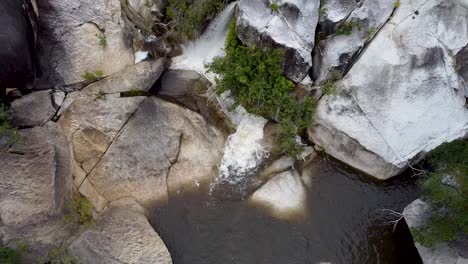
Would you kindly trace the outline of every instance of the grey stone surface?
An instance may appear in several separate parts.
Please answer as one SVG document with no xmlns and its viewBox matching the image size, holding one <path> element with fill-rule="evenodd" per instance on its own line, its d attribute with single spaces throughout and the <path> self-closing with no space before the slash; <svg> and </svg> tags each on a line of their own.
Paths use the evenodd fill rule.
<svg viewBox="0 0 468 264">
<path fill-rule="evenodd" d="M 172 264 L 172 259 L 165 245 L 143 214 L 135 210 L 118 207 L 111 207 L 100 216 L 94 226 L 87 230 L 76 240 L 68 247 L 68 252 L 72 255 L 78 256 L 93 263 L 108 264 Z"/>
<path fill-rule="evenodd" d="M 54 115 L 56 111 L 52 103 L 52 94 L 50 90 L 44 90 L 31 93 L 12 102 L 11 110 L 13 113 L 13 117 L 12 124 L 16 127 L 31 127 L 40 126 L 51 120 Z"/>
</svg>

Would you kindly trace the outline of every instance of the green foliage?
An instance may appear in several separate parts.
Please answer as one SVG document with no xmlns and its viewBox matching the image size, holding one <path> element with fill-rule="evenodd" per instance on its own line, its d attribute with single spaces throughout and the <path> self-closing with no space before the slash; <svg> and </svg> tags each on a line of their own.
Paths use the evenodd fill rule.
<svg viewBox="0 0 468 264">
<path fill-rule="evenodd" d="M 241 105 L 249 112 L 279 121 L 281 130 L 281 144 L 285 152 L 291 155 L 297 154 L 301 148 L 295 141 L 295 135 L 299 134 L 312 124 L 312 117 L 317 103 L 308 97 L 304 102 L 299 102 L 290 94 L 295 85 L 284 76 L 281 66 L 284 54 L 281 49 L 266 49 L 244 46 L 237 37 L 235 30 L 235 20 L 230 24 L 230 30 L 227 37 L 224 57 L 217 57 L 207 66 L 210 71 L 219 75 L 216 79 L 216 93 L 221 94 L 228 90 L 235 101 L 234 108 Z"/>
<path fill-rule="evenodd" d="M 396 0 L 394 3 L 394 7 L 397 8 L 399 8 L 401 4 L 402 3 L 398 0 Z"/>
<path fill-rule="evenodd" d="M 100 46 L 105 47 L 107 46 L 107 42 L 106 37 L 104 34 L 96 34 L 96 36 L 99 40 L 99 42 L 98 42 Z"/>
<path fill-rule="evenodd" d="M 3 146 L 8 146 L 18 141 L 19 137 L 16 130 L 12 127 L 11 122 L 11 112 L 6 109 L 1 103 L 0 105 L 0 147 Z"/>
<path fill-rule="evenodd" d="M 338 70 L 334 69 L 335 70 L 332 70 L 330 74 L 330 78 L 321 86 L 322 92 L 326 95 L 331 95 L 336 93 L 336 82 L 341 78 L 341 74 Z"/>
<path fill-rule="evenodd" d="M 324 7 L 320 7 L 319 12 L 319 17 L 322 17 L 327 16 L 328 12 L 328 9 Z"/>
<path fill-rule="evenodd" d="M 71 213 L 66 216 L 66 220 L 76 222 L 83 225 L 88 226 L 92 225 L 94 223 L 93 214 L 94 205 L 85 197 L 83 197 L 78 194 L 74 194 L 72 197 L 71 206 L 70 205 Z"/>
<path fill-rule="evenodd" d="M 59 248 L 54 248 L 56 249 L 52 249 L 48 254 L 47 257 L 39 259 L 38 262 L 42 264 L 84 264 L 87 262 L 83 259 L 78 257 L 68 255 L 63 249 Z"/>
<path fill-rule="evenodd" d="M 223 9 L 225 5 L 225 0 L 170 0 L 166 9 L 166 14 L 167 18 L 175 22 L 176 26 L 175 28 L 178 33 L 185 36 L 189 39 L 195 39 L 202 31 L 205 25 L 207 18 L 217 13 Z"/>
<path fill-rule="evenodd" d="M 102 78 L 103 78 L 104 74 L 105 73 L 101 70 L 97 70 L 94 72 L 90 72 L 86 71 L 81 77 L 88 81 L 94 82 Z"/>
<path fill-rule="evenodd" d="M 335 32 L 338 35 L 351 35 L 353 31 L 355 28 L 359 30 L 363 29 L 362 28 L 361 24 L 357 21 L 355 20 L 350 20 L 352 21 L 347 21 L 339 25 Z"/>
<path fill-rule="evenodd" d="M 431 219 L 427 225 L 416 230 L 413 230 L 417 241 L 426 246 L 431 246 L 435 243 L 441 241 L 450 241 L 455 239 L 461 235 L 468 235 L 468 142 L 463 140 L 458 140 L 453 142 L 444 144 L 433 152 L 429 159 L 430 164 L 434 167 L 434 172 L 430 174 L 423 184 L 423 200 L 427 201 L 433 209 Z M 448 176 L 454 184 L 443 183 L 444 179 L 446 182 Z"/>
<path fill-rule="evenodd" d="M 130 97 L 143 96 L 147 96 L 148 94 L 147 92 L 135 89 L 133 89 L 128 91 L 122 92 L 120 94 L 121 97 Z"/>
<path fill-rule="evenodd" d="M 3 264 L 19 264 L 20 262 L 20 258 L 16 251 L 15 250 L 4 246 L 0 246 L 0 263 Z"/>
<path fill-rule="evenodd" d="M 370 40 L 374 35 L 376 33 L 376 29 L 375 26 L 371 26 L 368 31 L 366 35 L 366 39 Z"/>
<path fill-rule="evenodd" d="M 279 11 L 279 7 L 278 3 L 274 2 L 270 3 L 270 9 L 275 12 Z"/>
</svg>

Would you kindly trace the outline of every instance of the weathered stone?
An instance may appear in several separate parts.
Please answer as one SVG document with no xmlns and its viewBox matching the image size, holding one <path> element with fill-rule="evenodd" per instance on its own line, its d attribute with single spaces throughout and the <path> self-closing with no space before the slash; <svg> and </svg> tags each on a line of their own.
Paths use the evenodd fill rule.
<svg viewBox="0 0 468 264">
<path fill-rule="evenodd" d="M 135 114 L 126 125 L 97 165 L 88 178 L 96 188 L 107 200 L 112 201 L 128 197 L 133 197 L 143 206 L 150 207 L 157 203 L 166 201 L 168 191 L 177 190 L 183 186 L 196 186 L 197 183 L 213 177 L 221 157 L 225 137 L 215 128 L 207 124 L 201 116 L 189 110 L 154 97 L 149 97 L 141 105 Z"/>
<path fill-rule="evenodd" d="M 271 214 L 276 217 L 281 218 L 301 217 L 305 215 L 307 209 L 306 208 L 307 196 L 305 188 L 298 174 L 295 170 L 291 170 L 279 174 L 270 180 L 253 194 L 249 200 L 251 203 L 265 207 L 270 210 Z"/>
<path fill-rule="evenodd" d="M 320 14 L 319 24 L 320 30 L 320 37 L 325 37 L 329 35 L 333 32 L 335 26 L 339 23 L 344 21 L 351 13 L 353 11 L 358 7 L 357 1 L 353 0 L 328 0 L 326 1 L 321 1 Z"/>
<path fill-rule="evenodd" d="M 239 38 L 246 44 L 250 46 L 255 45 L 265 47 L 283 48 L 285 51 L 285 59 L 283 67 L 287 77 L 297 83 L 301 82 L 304 78 L 312 65 L 311 53 L 314 46 L 315 36 L 315 31 L 318 20 L 319 0 L 280 0 L 275 2 L 278 6 L 278 11 L 274 11 L 270 6 L 270 1 L 264 0 L 242 0 L 238 2 L 237 19 L 237 23 L 236 27 Z"/>
<path fill-rule="evenodd" d="M 385 23 L 389 18 L 393 12 L 394 8 L 394 0 L 377 0 L 373 1 L 364 1 L 361 7 L 355 9 L 347 16 L 345 21 L 340 25 L 353 24 L 352 31 L 349 35 L 344 34 L 340 35 L 335 34 L 326 39 L 321 41 L 315 51 L 314 56 L 314 67 L 313 69 L 315 81 L 319 83 L 331 77 L 331 72 L 336 71 L 341 73 L 347 69 L 353 61 L 363 49 L 367 42 L 371 40 L 372 38 Z"/>
<path fill-rule="evenodd" d="M 343 80 L 337 83 L 338 94 L 325 97 L 319 102 L 316 118 L 317 125 L 309 131 L 310 139 L 323 148 L 329 154 L 354 167 L 380 179 L 387 179 L 398 174 L 408 167 L 410 163 L 419 159 L 426 153 L 444 142 L 463 137 L 468 134 L 468 110 L 465 106 L 465 84 L 455 70 L 451 54 L 456 54 L 468 43 L 468 32 L 466 28 L 468 21 L 468 10 L 450 1 L 435 0 L 427 1 L 414 1 L 404 0 L 401 4 L 394 16 L 377 35 Z"/>
<path fill-rule="evenodd" d="M 163 58 L 156 60 L 145 61 L 132 66 L 88 86 L 82 90 L 83 93 L 89 95 L 110 94 L 131 91 L 140 91 L 145 92 L 149 91 L 159 78 L 167 66 L 168 62 Z"/>
<path fill-rule="evenodd" d="M 126 16 L 141 29 L 151 33 L 154 24 L 161 21 L 165 13 L 165 9 L 167 4 L 167 0 L 127 0 L 129 1 L 121 0 L 122 8 Z"/>
<path fill-rule="evenodd" d="M 117 264 L 121 263 L 136 264 L 150 263 L 159 264 L 172 264 L 172 259 L 165 245 L 158 235 L 151 226 L 145 216 L 138 212 L 130 209 L 116 207 L 112 207 L 104 212 L 99 218 L 94 226 L 87 230 L 76 240 L 71 244 L 68 250 L 71 255 L 78 256 L 94 263 L 111 264 Z"/>
<path fill-rule="evenodd" d="M 81 1 L 61 0 L 39 0 L 40 14 L 39 52 L 43 77 L 37 86 L 41 88 L 55 86 L 66 86 L 84 81 L 82 75 L 86 72 L 102 71 L 105 76 L 115 73 L 134 63 L 133 50 L 131 37 L 125 28 L 125 23 L 122 19 L 120 0 L 85 0 Z"/>
<path fill-rule="evenodd" d="M 13 113 L 13 118 L 12 122 L 14 126 L 19 127 L 31 127 L 40 126 L 51 120 L 54 115 L 56 111 L 52 104 L 51 97 L 51 90 L 45 90 L 31 93 L 12 102 L 11 109 Z"/>
<path fill-rule="evenodd" d="M 424 246 L 416 242 L 416 247 L 422 259 L 424 264 L 461 264 L 468 263 L 468 256 L 466 255 L 467 251 L 464 246 L 456 241 L 448 243 L 438 243 L 430 248 Z M 419 199 L 417 199 L 404 208 L 403 214 L 407 223 L 410 228 L 417 228 L 427 224 L 431 214 L 431 206 L 425 202 Z"/>
<path fill-rule="evenodd" d="M 90 182 L 87 178 L 80 184 L 79 188 L 79 192 L 91 202 L 94 206 L 94 210 L 97 212 L 101 212 L 106 206 L 108 202 L 96 189 Z"/>
<path fill-rule="evenodd" d="M 118 98 L 110 97 L 101 99 L 93 97 L 85 97 L 75 100 L 70 107 L 63 113 L 58 123 L 63 129 L 68 140 L 72 146 L 75 161 L 79 163 L 86 173 L 89 173 L 100 159 L 114 138 L 138 107 L 140 103 L 144 100 L 144 97 L 138 97 Z"/>
<path fill-rule="evenodd" d="M 230 126 L 227 122 L 227 118 L 218 103 L 213 92 L 208 89 L 212 87 L 211 82 L 196 72 L 191 70 L 173 70 L 171 69 L 164 74 L 161 79 L 161 85 L 158 91 L 158 96 L 163 98 L 168 101 L 182 105 L 200 114 L 206 118 L 209 123 L 221 128 L 225 131 L 228 131 Z"/>
</svg>

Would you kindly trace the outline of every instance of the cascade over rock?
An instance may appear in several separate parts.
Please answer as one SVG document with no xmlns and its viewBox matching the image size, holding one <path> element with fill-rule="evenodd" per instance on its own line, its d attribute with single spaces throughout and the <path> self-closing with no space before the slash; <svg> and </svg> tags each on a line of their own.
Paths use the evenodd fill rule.
<svg viewBox="0 0 468 264">
<path fill-rule="evenodd" d="M 387 179 L 398 174 L 409 166 L 411 162 L 419 160 L 423 155 L 444 142 L 464 137 L 468 134 L 468 110 L 466 106 L 466 84 L 456 70 L 454 56 L 468 45 L 468 10 L 456 2 L 439 0 L 417 1 L 402 0 L 392 19 L 386 24 L 358 59 L 343 80 L 337 83 L 337 94 L 327 96 L 320 101 L 316 116 L 317 126 L 309 130 L 309 137 L 329 154 L 356 168 L 380 179 Z"/>
<path fill-rule="evenodd" d="M 315 37 L 315 31 L 318 20 L 319 0 L 281 0 L 277 1 L 261 0 L 241 0 L 238 4 L 236 29 L 239 37 L 246 45 L 251 46 L 256 45 L 261 47 L 282 48 L 285 50 L 285 61 L 283 66 L 286 76 L 294 82 L 299 83 L 304 79 L 312 65 L 312 60 L 311 56 L 314 45 Z M 278 5 L 278 11 L 272 6 L 273 2 Z"/>
</svg>

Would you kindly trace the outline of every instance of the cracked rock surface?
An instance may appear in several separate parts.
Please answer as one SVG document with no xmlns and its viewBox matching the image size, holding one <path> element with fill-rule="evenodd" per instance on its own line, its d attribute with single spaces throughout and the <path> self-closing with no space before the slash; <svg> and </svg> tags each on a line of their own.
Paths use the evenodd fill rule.
<svg viewBox="0 0 468 264">
<path fill-rule="evenodd" d="M 404 0 L 396 11 L 393 17 L 383 28 L 370 44 L 342 81 L 337 83 L 337 94 L 325 97 L 320 101 L 316 117 L 317 126 L 309 131 L 310 138 L 334 157 L 356 168 L 380 179 L 387 179 L 398 174 L 409 166 L 410 162 L 415 161 L 431 150 L 444 142 L 463 137 L 468 134 L 468 110 L 465 106 L 466 88 L 464 81 L 455 69 L 453 56 L 468 45 L 468 10 L 454 1 L 431 0 L 427 1 L 414 1 Z"/>
</svg>

